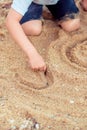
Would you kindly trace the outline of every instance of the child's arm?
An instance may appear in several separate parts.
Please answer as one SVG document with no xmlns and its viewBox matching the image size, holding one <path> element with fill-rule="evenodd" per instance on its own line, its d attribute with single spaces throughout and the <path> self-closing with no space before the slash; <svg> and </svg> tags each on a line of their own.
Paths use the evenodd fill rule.
<svg viewBox="0 0 87 130">
<path fill-rule="evenodd" d="M 6 25 L 8 30 L 13 38 L 16 42 L 16 44 L 17 42 L 26 54 L 28 56 L 31 68 L 35 70 L 40 70 L 44 71 L 46 70 L 46 66 L 44 61 L 42 57 L 39 55 L 37 51 L 27 37 L 24 32 L 19 22 L 22 17 L 21 14 L 17 13 L 14 9 L 10 9 L 9 13 L 6 19 Z"/>
</svg>

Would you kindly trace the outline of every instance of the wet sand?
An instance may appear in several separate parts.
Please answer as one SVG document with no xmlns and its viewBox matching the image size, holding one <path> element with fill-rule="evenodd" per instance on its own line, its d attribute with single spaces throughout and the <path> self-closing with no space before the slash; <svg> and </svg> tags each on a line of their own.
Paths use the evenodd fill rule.
<svg viewBox="0 0 87 130">
<path fill-rule="evenodd" d="M 25 54 L 20 48 L 11 38 L 5 26 L 4 22 L 8 11 L 10 6 L 9 2 L 5 2 L 1 1 L 0 4 L 0 130 L 87 130 L 87 15 L 80 7 L 77 3 L 80 9 L 81 24 L 81 28 L 77 31 L 70 33 L 65 32 L 59 27 L 55 23 L 55 21 L 49 20 L 44 20 L 43 30 L 40 36 L 28 37 L 32 42 L 44 59 L 48 67 L 48 70 L 46 76 L 43 75 L 43 73 L 33 72 L 30 68 L 28 64 L 28 60 Z"/>
</svg>

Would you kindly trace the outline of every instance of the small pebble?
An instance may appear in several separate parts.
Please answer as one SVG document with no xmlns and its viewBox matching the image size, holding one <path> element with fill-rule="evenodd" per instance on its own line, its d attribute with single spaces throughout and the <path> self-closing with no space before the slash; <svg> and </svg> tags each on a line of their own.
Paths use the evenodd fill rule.
<svg viewBox="0 0 87 130">
<path fill-rule="evenodd" d="M 13 119 L 12 119 L 8 121 L 10 122 L 8 123 L 12 124 L 16 121 Z"/>
<path fill-rule="evenodd" d="M 11 129 L 12 130 L 16 130 L 16 126 L 12 126 Z"/>
<path fill-rule="evenodd" d="M 53 127 L 49 126 L 48 125 L 48 129 L 51 129 Z"/>
<path fill-rule="evenodd" d="M 0 105 L 3 106 L 6 104 L 2 103 Z"/>
<path fill-rule="evenodd" d="M 20 130 L 22 130 L 28 127 L 29 121 L 27 120 L 26 119 L 20 127 Z"/>
<path fill-rule="evenodd" d="M 26 126 L 22 124 L 19 129 L 19 130 L 23 130 L 28 127 L 26 127 Z"/>
<path fill-rule="evenodd" d="M 74 100 L 70 100 L 70 103 L 73 104 L 74 104 Z"/>
<path fill-rule="evenodd" d="M 74 89 L 77 91 L 79 91 L 79 89 L 77 88 Z"/>
<path fill-rule="evenodd" d="M 34 127 L 35 127 L 36 130 L 39 130 L 40 128 L 40 126 L 37 122 Z"/>
</svg>

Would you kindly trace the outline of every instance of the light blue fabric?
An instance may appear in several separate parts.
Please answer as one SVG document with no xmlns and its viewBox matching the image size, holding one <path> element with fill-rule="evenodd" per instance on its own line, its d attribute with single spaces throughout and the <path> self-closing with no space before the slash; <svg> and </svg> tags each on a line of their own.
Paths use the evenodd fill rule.
<svg viewBox="0 0 87 130">
<path fill-rule="evenodd" d="M 31 3 L 34 2 L 38 4 L 46 5 L 50 5 L 58 3 L 56 2 L 60 0 L 13 0 L 13 2 L 11 6 L 12 8 L 22 15 L 24 15 L 28 8 Z"/>
</svg>

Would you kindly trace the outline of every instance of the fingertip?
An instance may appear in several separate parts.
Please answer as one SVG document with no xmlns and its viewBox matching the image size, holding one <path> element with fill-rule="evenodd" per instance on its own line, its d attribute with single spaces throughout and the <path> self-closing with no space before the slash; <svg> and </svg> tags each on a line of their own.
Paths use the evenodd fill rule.
<svg viewBox="0 0 87 130">
<path fill-rule="evenodd" d="M 45 65 L 44 69 L 44 73 L 47 71 L 47 67 Z"/>
</svg>

